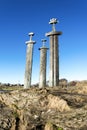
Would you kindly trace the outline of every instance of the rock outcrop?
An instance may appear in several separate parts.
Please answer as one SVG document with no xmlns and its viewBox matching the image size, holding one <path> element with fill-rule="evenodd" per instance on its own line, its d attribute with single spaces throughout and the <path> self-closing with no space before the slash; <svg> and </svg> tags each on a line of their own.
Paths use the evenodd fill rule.
<svg viewBox="0 0 87 130">
<path fill-rule="evenodd" d="M 77 89 L 71 88 L 67 88 L 56 87 L 52 88 L 42 88 L 44 89 L 34 88 L 18 90 L 7 92 L 0 93 L 0 130 L 87 130 L 87 93 L 79 93 L 75 90 L 78 90 L 78 87 Z"/>
</svg>

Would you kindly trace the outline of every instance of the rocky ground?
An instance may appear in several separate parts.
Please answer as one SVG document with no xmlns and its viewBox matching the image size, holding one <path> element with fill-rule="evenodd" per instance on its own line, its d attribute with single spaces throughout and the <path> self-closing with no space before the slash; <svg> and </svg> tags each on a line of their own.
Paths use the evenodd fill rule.
<svg viewBox="0 0 87 130">
<path fill-rule="evenodd" d="M 50 88 L 48 87 L 41 89 L 38 88 L 22 89 L 12 91 L 1 92 L 0 95 L 0 130 L 87 130 L 87 83 L 86 85 L 82 84 L 78 85 L 72 86 L 65 87 L 67 86 L 54 87 Z"/>
</svg>

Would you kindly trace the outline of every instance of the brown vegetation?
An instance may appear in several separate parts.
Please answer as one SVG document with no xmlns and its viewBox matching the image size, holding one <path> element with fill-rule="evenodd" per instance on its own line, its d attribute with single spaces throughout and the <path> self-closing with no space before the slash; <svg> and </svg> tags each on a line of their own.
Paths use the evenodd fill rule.
<svg viewBox="0 0 87 130">
<path fill-rule="evenodd" d="M 4 92 L 0 94 L 0 130 L 5 130 L 3 129 L 10 130 L 86 130 L 87 128 L 87 86 L 86 82 L 80 84 L 78 83 L 77 82 L 75 86 L 67 86 L 60 87 L 62 86 L 54 87 L 51 88 L 47 87 L 42 89 L 36 88 L 38 87 L 27 89 L 23 89 L 12 91 L 8 91 L 4 93 Z"/>
</svg>

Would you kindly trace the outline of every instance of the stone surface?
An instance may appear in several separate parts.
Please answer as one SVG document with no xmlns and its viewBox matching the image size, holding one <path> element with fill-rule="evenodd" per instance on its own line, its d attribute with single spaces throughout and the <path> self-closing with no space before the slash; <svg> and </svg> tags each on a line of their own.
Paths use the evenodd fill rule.
<svg viewBox="0 0 87 130">
<path fill-rule="evenodd" d="M 46 72 L 47 58 L 47 49 L 49 48 L 43 47 L 42 47 L 38 50 L 40 50 L 40 71 L 39 84 L 39 88 L 45 87 L 46 85 Z"/>
<path fill-rule="evenodd" d="M 53 41 L 53 36 L 50 36 L 50 68 L 49 72 L 50 70 L 49 75 L 49 85 L 50 87 L 54 86 L 54 48 L 53 50 L 54 46 Z"/>
<path fill-rule="evenodd" d="M 26 61 L 26 64 L 25 75 L 24 88 L 29 88 L 31 86 L 31 82 L 32 70 L 32 66 L 33 58 L 32 60 L 33 56 L 33 42 L 32 44 L 28 44 L 27 47 Z"/>
<path fill-rule="evenodd" d="M 31 32 L 30 34 L 29 32 L 30 39 L 31 40 L 26 42 L 27 46 L 26 59 L 26 64 L 25 73 L 24 84 L 24 88 L 28 88 L 32 86 L 31 85 L 32 71 L 33 59 L 33 47 L 35 43 L 36 42 L 32 40 L 32 36 L 35 34 Z"/>
<path fill-rule="evenodd" d="M 50 87 L 54 86 L 58 86 L 59 84 L 59 49 L 58 36 L 62 34 L 62 32 L 58 31 L 56 31 L 55 24 L 59 23 L 57 22 L 59 21 L 55 18 L 54 18 L 50 19 L 49 25 L 50 23 L 52 26 L 52 31 L 47 33 L 46 32 L 46 36 L 50 37 L 50 72 L 49 76 L 50 74 L 49 81 L 49 85 Z"/>
<path fill-rule="evenodd" d="M 58 86 L 59 84 L 59 50 L 58 37 L 57 35 L 54 35 L 54 86 Z"/>
<path fill-rule="evenodd" d="M 50 87 L 54 86 L 58 86 L 59 82 L 59 48 L 58 39 L 58 35 L 61 35 L 62 33 L 58 31 L 52 31 L 48 33 L 45 33 L 47 34 L 45 35 L 50 37 L 50 72 L 49 76 L 50 74 L 49 81 L 49 85 Z"/>
</svg>

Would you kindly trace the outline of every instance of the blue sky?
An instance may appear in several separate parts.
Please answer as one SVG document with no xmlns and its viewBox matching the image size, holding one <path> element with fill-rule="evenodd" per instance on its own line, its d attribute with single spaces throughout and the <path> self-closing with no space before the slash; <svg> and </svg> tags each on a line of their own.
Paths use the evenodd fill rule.
<svg viewBox="0 0 87 130">
<path fill-rule="evenodd" d="M 25 64 L 26 60 L 26 46 L 25 42 L 30 39 L 29 38 L 28 33 L 33 31 L 36 35 L 32 38 L 37 42 L 34 46 L 33 64 L 32 77 L 32 83 L 37 83 L 39 80 L 39 74 L 40 54 L 38 48 L 42 46 L 41 39 L 46 38 L 47 40 L 47 47 L 49 47 L 49 38 L 45 37 L 45 33 L 51 31 L 51 25 L 48 24 L 49 20 L 54 17 L 58 19 L 60 23 L 56 25 L 56 30 L 64 32 L 63 33 L 59 38 L 59 44 L 60 66 L 60 78 L 66 78 L 69 80 L 87 80 L 87 0 L 0 0 L 0 82 L 8 83 L 24 83 Z M 49 79 L 49 52 L 48 50 L 47 63 L 47 79 Z"/>
</svg>

